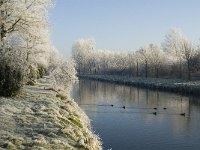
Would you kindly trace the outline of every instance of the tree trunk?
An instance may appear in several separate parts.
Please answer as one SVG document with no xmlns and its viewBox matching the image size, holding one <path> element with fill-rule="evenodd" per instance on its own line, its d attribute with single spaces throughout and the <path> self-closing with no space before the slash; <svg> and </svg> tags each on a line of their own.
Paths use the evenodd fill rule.
<svg viewBox="0 0 200 150">
<path fill-rule="evenodd" d="M 180 59 L 179 68 L 179 77 L 182 78 L 182 61 Z"/>
<path fill-rule="evenodd" d="M 155 70 L 155 77 L 158 78 L 159 76 L 158 67 L 156 67 Z"/>
<path fill-rule="evenodd" d="M 90 66 L 89 70 L 89 74 L 92 74 L 92 70 Z"/>
<path fill-rule="evenodd" d="M 138 77 L 139 76 L 139 72 L 137 71 L 139 71 L 138 66 L 138 62 L 137 60 L 137 65 L 136 76 Z"/>
<path fill-rule="evenodd" d="M 145 76 L 147 79 L 148 75 L 148 64 L 146 60 L 145 67 Z"/>
<path fill-rule="evenodd" d="M 7 36 L 4 24 L 2 24 L 0 30 L 0 38 L 1 42 L 0 40 L 1 44 L 0 46 L 5 48 L 6 42 L 6 36 Z"/>
<path fill-rule="evenodd" d="M 2 33 L 2 29 L 0 27 L 0 47 L 3 47 L 3 40 L 1 35 L 2 35 L 1 31 Z"/>
<path fill-rule="evenodd" d="M 129 75 L 131 78 L 132 74 L 132 69 L 130 65 L 129 71 Z"/>
<path fill-rule="evenodd" d="M 29 59 L 29 53 L 27 52 L 26 60 L 28 63 Z"/>
<path fill-rule="evenodd" d="M 79 63 L 78 65 L 78 72 L 79 76 L 80 74 L 81 70 L 80 72 L 81 68 Z"/>
<path fill-rule="evenodd" d="M 187 60 L 188 73 L 188 80 L 191 80 L 191 73 L 190 60 Z"/>
</svg>

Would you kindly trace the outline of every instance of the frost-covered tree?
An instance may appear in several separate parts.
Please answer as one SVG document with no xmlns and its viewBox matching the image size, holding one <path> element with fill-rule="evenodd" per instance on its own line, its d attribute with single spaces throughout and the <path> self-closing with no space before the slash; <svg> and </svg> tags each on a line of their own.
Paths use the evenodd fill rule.
<svg viewBox="0 0 200 150">
<path fill-rule="evenodd" d="M 1 5 L 0 9 L 1 15 L 0 29 L 1 35 L 0 41 L 2 49 L 4 49 L 4 53 L 8 52 L 8 48 L 11 50 L 18 48 L 21 52 L 26 54 L 26 61 L 32 63 L 36 63 L 45 66 L 44 60 L 48 59 L 43 57 L 48 55 L 43 55 L 40 53 L 47 54 L 51 43 L 49 39 L 49 30 L 48 13 L 48 9 L 52 4 L 52 0 L 1 0 Z M 15 44 L 13 47 L 13 40 Z M 37 57 L 37 60 L 34 59 Z"/>
<path fill-rule="evenodd" d="M 162 44 L 163 50 L 167 53 L 168 53 L 172 56 L 174 60 L 179 63 L 179 77 L 182 78 L 182 67 L 183 59 L 182 46 L 182 42 L 183 36 L 181 32 L 177 29 L 171 29 L 169 33 L 167 34 L 166 35 L 163 43 Z"/>
<path fill-rule="evenodd" d="M 14 92 L 19 90 L 24 80 L 27 75 L 27 71 L 29 59 L 29 56 L 32 55 L 32 58 L 38 54 L 42 52 L 44 44 L 48 36 L 46 36 L 48 31 L 48 9 L 52 4 L 52 0 L 0 0 L 0 53 L 1 55 L 0 62 L 2 62 L 0 65 L 1 75 L 0 73 L 1 79 L 0 92 L 2 89 L 6 90 L 6 89 L 10 90 L 9 95 L 12 95 L 12 91 Z M 16 89 L 10 89 L 13 87 L 17 87 Z"/>
<path fill-rule="evenodd" d="M 150 58 L 150 62 L 153 67 L 154 67 L 155 73 L 155 77 L 158 78 L 159 76 L 159 68 L 160 68 L 162 63 L 164 59 L 164 55 L 159 46 L 152 44 L 149 45 L 150 56 L 149 56 Z"/>
<path fill-rule="evenodd" d="M 182 67 L 184 62 L 186 62 L 187 66 L 188 75 L 187 76 L 189 80 L 191 77 L 191 63 L 192 59 L 196 54 L 196 49 L 194 44 L 184 35 L 179 31 L 177 29 L 173 29 L 165 36 L 165 40 L 163 43 L 163 49 L 168 53 L 174 57 L 176 58 L 179 63 L 179 70 L 180 78 L 182 78 Z"/>
<path fill-rule="evenodd" d="M 58 89 L 62 89 L 67 92 L 69 92 L 69 88 L 70 89 L 72 84 L 76 79 L 76 73 L 75 64 L 73 60 L 68 60 L 68 61 L 62 58 L 61 58 L 59 62 L 59 64 L 57 64 L 55 69 L 50 73 L 50 75 L 54 80 L 54 85 L 56 90 Z"/>
<path fill-rule="evenodd" d="M 134 75 L 134 68 L 135 70 L 134 66 L 135 68 L 135 63 L 134 58 L 135 60 L 135 56 L 134 52 L 131 52 L 131 51 L 126 54 L 128 55 L 127 58 L 128 58 L 127 62 L 129 69 L 129 75 L 132 76 Z"/>
<path fill-rule="evenodd" d="M 196 53 L 197 49 L 195 45 L 189 40 L 179 31 L 176 29 L 172 29 L 165 37 L 164 41 L 161 46 L 153 44 L 149 44 L 142 47 L 139 50 L 131 52 L 115 52 L 107 50 L 96 50 L 96 44 L 94 40 L 87 39 L 83 39 L 78 41 L 74 43 L 72 50 L 75 61 L 77 68 L 78 74 L 84 74 L 88 73 L 93 74 L 103 74 L 126 75 L 132 75 L 150 77 L 168 77 L 175 78 L 178 74 L 180 78 L 185 77 L 186 69 L 188 79 L 192 78 L 191 77 L 191 72 L 194 70 L 198 70 L 198 65 L 200 61 L 197 56 L 199 56 L 199 52 Z"/>
<path fill-rule="evenodd" d="M 139 68 L 141 61 L 142 63 L 141 55 L 139 51 L 136 51 L 134 54 L 134 59 L 136 71 L 136 77 L 139 77 Z"/>
<path fill-rule="evenodd" d="M 49 51 L 48 64 L 47 73 L 49 74 L 55 69 L 57 69 L 55 68 L 59 65 L 61 60 L 61 56 L 58 50 L 53 46 L 49 49 Z"/>
<path fill-rule="evenodd" d="M 148 66 L 150 62 L 149 63 L 150 59 L 150 49 L 151 45 L 147 45 L 145 46 L 140 48 L 138 52 L 140 53 L 141 59 L 145 65 L 145 76 L 147 79 L 148 75 Z"/>
<path fill-rule="evenodd" d="M 89 70 L 91 69 L 93 62 L 91 59 L 92 59 L 94 55 L 93 56 L 93 52 L 94 52 L 96 48 L 96 44 L 95 40 L 91 39 L 81 39 L 77 41 L 73 44 L 72 49 L 72 56 L 75 61 L 77 65 L 78 73 L 85 73 Z"/>
<path fill-rule="evenodd" d="M 45 28 L 48 24 L 48 15 L 47 10 L 50 5 L 52 5 L 52 1 L 50 0 L 1 0 L 0 3 L 0 10 L 1 14 L 0 29 L 1 34 L 0 40 L 2 48 L 3 47 L 7 47 L 9 45 L 7 45 L 8 40 L 12 34 L 17 34 L 18 36 L 22 35 L 26 35 L 28 39 L 32 39 L 34 37 L 39 37 L 41 32 L 40 33 L 36 32 L 42 28 Z"/>
<path fill-rule="evenodd" d="M 181 50 L 182 48 L 183 57 L 186 61 L 187 66 L 188 74 L 187 76 L 190 81 L 191 78 L 191 68 L 192 70 L 191 65 L 192 59 L 197 53 L 196 54 L 196 49 L 195 47 L 189 39 L 185 38 L 183 38 L 182 41 L 182 46 Z"/>
</svg>

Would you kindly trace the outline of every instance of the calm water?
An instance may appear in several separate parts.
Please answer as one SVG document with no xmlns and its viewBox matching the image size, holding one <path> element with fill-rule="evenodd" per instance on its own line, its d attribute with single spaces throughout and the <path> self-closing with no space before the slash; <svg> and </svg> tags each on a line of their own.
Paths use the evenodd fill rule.
<svg viewBox="0 0 200 150">
<path fill-rule="evenodd" d="M 100 136 L 103 141 L 103 146 L 105 150 L 112 148 L 112 150 L 200 150 L 200 98 L 190 97 L 164 92 L 160 92 L 119 85 L 86 80 L 81 80 L 78 84 L 73 87 L 72 96 L 85 111 L 92 121 L 93 130 Z M 182 113 L 186 113 L 185 117 L 180 115 Z M 153 112 L 157 112 L 157 115 L 154 115 Z M 125 109 L 121 108 L 125 105 Z M 156 106 L 157 110 L 153 110 Z M 166 110 L 162 109 L 166 106 Z M 113 104 L 113 107 L 109 106 Z"/>
</svg>

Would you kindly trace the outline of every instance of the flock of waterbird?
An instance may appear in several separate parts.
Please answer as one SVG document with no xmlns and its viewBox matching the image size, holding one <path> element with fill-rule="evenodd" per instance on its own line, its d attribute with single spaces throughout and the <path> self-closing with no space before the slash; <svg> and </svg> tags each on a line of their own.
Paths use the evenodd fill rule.
<svg viewBox="0 0 200 150">
<path fill-rule="evenodd" d="M 127 107 L 124 105 L 122 107 L 118 107 L 112 104 L 109 105 L 105 104 L 80 104 L 83 105 L 88 105 L 103 106 L 108 106 L 120 108 L 125 109 L 151 109 L 156 110 L 150 114 L 156 115 L 155 116 L 159 114 L 159 113 L 160 112 L 156 111 L 160 109 L 167 110 L 167 107 L 160 108 L 156 107 L 152 108 L 141 108 Z M 184 116 L 185 118 L 186 114 L 185 112 L 183 113 L 175 114 L 177 115 Z"/>
<path fill-rule="evenodd" d="M 153 115 L 157 115 L 158 114 L 157 111 L 152 112 Z M 185 113 L 180 113 L 179 115 L 183 116 L 187 115 Z M 158 108 L 156 107 L 153 108 L 154 110 L 158 110 Z M 161 109 L 165 110 L 168 108 L 164 107 Z M 126 106 L 122 106 L 123 109 L 126 109 Z M 113 106 L 115 105 L 111 104 L 112 107 L 115 107 Z"/>
</svg>

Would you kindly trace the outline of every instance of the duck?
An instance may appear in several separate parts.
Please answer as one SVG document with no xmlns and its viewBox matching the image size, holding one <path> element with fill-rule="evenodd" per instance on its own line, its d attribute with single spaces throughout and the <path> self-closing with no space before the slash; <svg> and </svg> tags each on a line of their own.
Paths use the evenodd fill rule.
<svg viewBox="0 0 200 150">
<path fill-rule="evenodd" d="M 168 108 L 165 107 L 162 109 L 166 110 Z"/>
<path fill-rule="evenodd" d="M 154 107 L 156 108 L 152 108 L 155 110 L 157 110 L 157 107 Z"/>
<path fill-rule="evenodd" d="M 125 109 L 125 106 L 121 107 L 124 109 Z"/>
<path fill-rule="evenodd" d="M 184 116 L 185 116 L 185 113 L 182 113 L 179 115 Z"/>
<path fill-rule="evenodd" d="M 157 115 L 157 112 L 153 112 L 153 115 Z"/>
<path fill-rule="evenodd" d="M 112 104 L 109 106 L 113 107 L 115 105 Z"/>
</svg>

